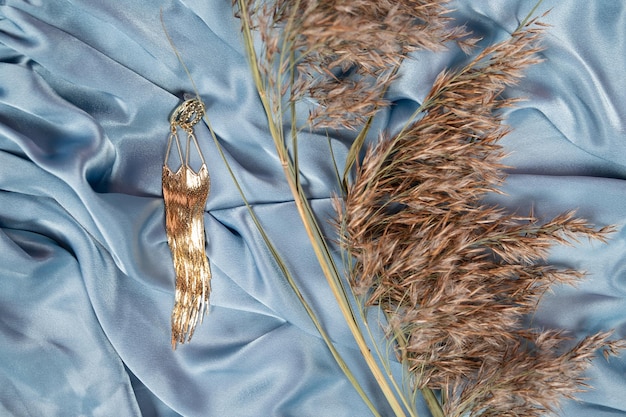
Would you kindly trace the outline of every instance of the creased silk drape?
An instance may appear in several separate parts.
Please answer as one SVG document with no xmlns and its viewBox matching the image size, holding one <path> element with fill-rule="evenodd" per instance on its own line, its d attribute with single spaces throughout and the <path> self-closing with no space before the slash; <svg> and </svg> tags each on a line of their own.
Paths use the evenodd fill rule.
<svg viewBox="0 0 626 417">
<path fill-rule="evenodd" d="M 212 180 L 204 219 L 212 271 L 211 311 L 190 342 L 173 352 L 170 345 L 170 314 L 173 303 L 174 274 L 164 226 L 161 175 L 170 113 L 193 88 L 163 33 L 159 11 L 197 86 L 219 140 L 254 209 L 338 348 L 384 416 L 391 414 L 363 362 L 320 271 L 286 185 L 248 68 L 238 27 L 229 0 L 93 2 L 82 0 L 0 0 L 0 416 L 366 416 L 370 413 L 334 361 L 298 301 L 279 272 L 253 224 L 204 124 L 195 128 Z M 573 209 L 597 225 L 616 224 L 617 230 L 606 245 L 585 242 L 552 250 L 550 262 L 584 269 L 590 276 L 576 288 L 560 287 L 543 299 L 534 324 L 568 329 L 576 338 L 613 327 L 616 337 L 626 337 L 626 92 L 626 3 L 619 1 L 548 0 L 540 10 L 554 9 L 543 20 L 551 25 L 544 38 L 543 62 L 529 70 L 525 79 L 507 93 L 527 99 L 506 115 L 513 130 L 503 141 L 511 170 L 503 187 L 507 195 L 489 197 L 513 211 L 548 216 Z M 397 128 L 420 102 L 440 70 L 458 60 L 460 52 L 453 48 L 446 52 L 418 54 L 406 61 L 388 95 L 395 105 L 377 119 L 374 131 Z M 596 360 L 588 376 L 594 389 L 563 405 L 563 417 L 626 416 L 626 357 Z M 337 184 L 326 137 L 304 133 L 299 145 L 303 184 L 328 235 L 333 237 L 331 199 Z M 489 42 L 510 34 L 536 2 L 521 0 L 457 1 L 454 16 Z M 336 158 L 342 162 L 350 143 L 349 134 L 330 138 Z"/>
</svg>

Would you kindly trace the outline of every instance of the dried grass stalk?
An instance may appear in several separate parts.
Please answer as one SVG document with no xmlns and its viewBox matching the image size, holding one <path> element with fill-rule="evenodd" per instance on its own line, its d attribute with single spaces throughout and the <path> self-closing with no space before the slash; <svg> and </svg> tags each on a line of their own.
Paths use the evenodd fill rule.
<svg viewBox="0 0 626 417">
<path fill-rule="evenodd" d="M 482 202 L 485 193 L 496 192 L 504 177 L 500 140 L 506 133 L 499 110 L 514 103 L 501 97 L 505 87 L 518 81 L 525 69 L 536 62 L 541 24 L 534 19 L 513 33 L 509 39 L 489 47 L 458 71 L 444 72 L 437 79 L 422 106 L 422 117 L 393 138 L 384 138 L 366 154 L 343 203 L 338 203 L 339 223 L 343 231 L 343 246 L 356 260 L 350 279 L 356 293 L 365 298 L 367 306 L 378 305 L 387 313 L 390 335 L 396 339 L 398 357 L 409 366 L 415 387 L 441 390 L 445 403 L 442 408 L 446 416 L 539 416 L 556 409 L 560 398 L 570 398 L 585 386 L 583 373 L 598 348 L 614 354 L 625 343 L 608 341 L 609 333 L 599 333 L 585 339 L 572 348 L 567 348 L 567 338 L 560 333 L 526 327 L 525 318 L 534 311 L 542 294 L 554 283 L 576 283 L 584 274 L 546 265 L 547 252 L 555 244 L 567 244 L 582 238 L 604 241 L 611 227 L 597 229 L 570 212 L 543 223 L 532 215 L 516 216 Z"/>
<path fill-rule="evenodd" d="M 445 416 L 537 416 L 556 409 L 559 398 L 570 398 L 585 386 L 583 373 L 598 348 L 614 355 L 625 343 L 609 341 L 609 333 L 597 333 L 571 347 L 563 333 L 528 328 L 524 319 L 534 311 L 540 298 L 554 283 L 575 283 L 584 276 L 580 271 L 557 268 L 546 264 L 547 251 L 555 244 L 568 244 L 582 238 L 604 241 L 612 228 L 596 228 L 569 212 L 545 222 L 531 215 L 517 216 L 483 202 L 484 194 L 497 191 L 504 178 L 503 153 L 498 141 L 507 133 L 500 111 L 516 101 L 501 97 L 506 87 L 517 82 L 526 68 L 536 62 L 541 24 L 533 19 L 514 32 L 508 40 L 488 47 L 459 70 L 442 72 L 422 105 L 420 118 L 392 138 L 384 137 L 368 151 L 343 202 L 337 201 L 343 248 L 356 259 L 350 278 L 354 291 L 366 300 L 366 306 L 378 305 L 388 315 L 389 333 L 397 342 L 398 357 L 409 366 L 415 388 L 441 390 Z M 445 1 L 411 0 L 388 1 L 350 0 L 239 0 L 240 10 L 246 16 L 244 27 L 260 33 L 261 52 L 253 50 L 251 38 L 247 38 L 256 83 L 268 117 L 270 128 L 307 231 L 318 231 L 303 193 L 299 188 L 282 132 L 284 116 L 299 99 L 315 103 L 308 121 L 312 127 L 356 129 L 388 103 L 383 96 L 403 58 L 417 49 L 440 49 L 453 40 L 467 50 L 475 43 L 462 28 L 451 25 Z M 332 288 L 337 291 L 339 278 L 329 256 L 317 256 Z M 355 328 L 346 299 L 337 298 L 348 324 Z M 310 237 L 317 252 L 323 252 L 322 236 L 312 233 Z M 366 360 L 372 360 L 360 334 L 354 334 Z M 384 377 L 376 378 L 388 399 Z M 403 414 L 396 400 L 394 410 Z"/>
<path fill-rule="evenodd" d="M 276 111 L 281 112 L 280 100 L 287 92 L 292 101 L 305 99 L 316 103 L 308 120 L 314 128 L 357 128 L 388 103 L 383 97 L 385 91 L 394 78 L 394 74 L 401 61 L 410 53 L 419 49 L 439 50 L 453 40 L 468 50 L 476 40 L 469 39 L 464 28 L 451 25 L 446 6 L 449 0 L 401 0 L 397 1 L 343 0 L 277 0 L 272 2 L 249 1 L 247 14 L 252 17 L 254 27 L 260 35 L 263 47 L 260 69 L 268 83 L 268 89 L 279 92 L 273 99 Z M 294 80 L 286 74 L 295 73 Z"/>
</svg>

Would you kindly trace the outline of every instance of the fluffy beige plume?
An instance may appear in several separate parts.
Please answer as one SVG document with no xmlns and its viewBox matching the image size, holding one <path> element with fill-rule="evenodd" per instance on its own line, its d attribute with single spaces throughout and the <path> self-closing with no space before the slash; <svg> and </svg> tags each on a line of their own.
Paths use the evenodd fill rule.
<svg viewBox="0 0 626 417">
<path fill-rule="evenodd" d="M 343 250 L 355 261 L 349 277 L 354 291 L 369 306 L 377 305 L 385 312 L 398 357 L 408 368 L 414 388 L 424 390 L 427 402 L 434 389 L 441 393 L 441 404 L 431 405 L 437 414 L 449 417 L 474 416 L 539 416 L 557 408 L 559 399 L 571 397 L 585 387 L 583 373 L 599 348 L 612 355 L 624 347 L 623 341 L 609 342 L 610 333 L 595 334 L 574 345 L 561 333 L 527 327 L 526 318 L 533 313 L 541 296 L 555 283 L 575 283 L 585 276 L 580 272 L 546 265 L 547 253 L 554 244 L 567 244 L 582 238 L 604 241 L 611 228 L 597 228 L 569 212 L 550 220 L 512 214 L 483 202 L 486 193 L 497 192 L 505 177 L 499 140 L 507 133 L 500 111 L 516 101 L 501 97 L 506 87 L 517 82 L 527 67 L 538 62 L 539 40 L 543 25 L 531 19 L 506 40 L 486 48 L 462 68 L 441 73 L 420 108 L 421 114 L 394 137 L 382 137 L 378 144 L 368 150 L 343 198 L 336 203 Z M 356 129 L 389 103 L 383 97 L 403 59 L 418 49 L 438 50 L 455 41 L 467 51 L 474 43 L 463 28 L 455 27 L 448 14 L 447 1 L 407 0 L 392 1 L 352 0 L 239 0 L 246 28 L 254 28 L 261 41 L 254 50 L 251 35 L 247 39 L 255 81 L 296 202 L 323 270 L 362 353 L 380 387 L 397 416 L 411 407 L 405 395 L 401 404 L 366 344 L 340 285 L 340 279 L 317 226 L 297 178 L 297 166 L 290 159 L 283 129 L 289 112 L 295 123 L 295 102 L 304 100 L 312 103 L 309 122 L 312 127 Z M 297 129 L 292 129 L 292 144 L 297 144 Z"/>
<path fill-rule="evenodd" d="M 582 277 L 581 272 L 560 269 L 544 264 L 550 246 L 581 238 L 604 240 L 610 228 L 597 229 L 568 212 L 544 223 L 530 216 L 515 216 L 481 202 L 486 192 L 496 192 L 504 178 L 501 149 L 497 142 L 506 132 L 498 110 L 513 103 L 500 97 L 503 90 L 521 77 L 525 68 L 538 61 L 540 26 L 533 20 L 502 42 L 487 48 L 461 70 L 441 73 L 422 105 L 422 117 L 393 138 L 385 138 L 367 152 L 343 204 L 339 206 L 339 223 L 344 233 L 344 248 L 357 260 L 350 277 L 356 292 L 365 298 L 367 305 L 379 305 L 388 315 L 390 336 L 396 339 L 398 356 L 409 367 L 415 387 L 441 390 L 444 400 L 442 408 L 446 416 L 539 416 L 556 408 L 559 398 L 570 397 L 582 388 L 582 374 L 597 348 L 613 352 L 624 345 L 620 342 L 607 342 L 608 333 L 593 335 L 569 350 L 561 333 L 526 328 L 524 319 L 533 312 L 542 294 L 554 283 L 574 283 Z"/>
<path fill-rule="evenodd" d="M 254 26 L 260 35 L 263 46 L 260 66 L 268 83 L 268 89 L 281 92 L 274 100 L 277 104 L 284 94 L 289 93 L 291 100 L 306 99 L 315 103 L 309 119 L 310 124 L 317 128 L 343 128 L 356 129 L 388 103 L 383 97 L 386 89 L 394 78 L 395 70 L 408 53 L 421 49 L 438 50 L 454 40 L 463 48 L 470 48 L 475 40 L 469 38 L 464 28 L 450 25 L 446 1 L 414 0 L 384 1 L 358 0 L 279 0 L 274 2 L 248 1 L 248 14 L 253 17 Z M 290 78 L 290 71 L 294 71 L 295 79 Z"/>
</svg>

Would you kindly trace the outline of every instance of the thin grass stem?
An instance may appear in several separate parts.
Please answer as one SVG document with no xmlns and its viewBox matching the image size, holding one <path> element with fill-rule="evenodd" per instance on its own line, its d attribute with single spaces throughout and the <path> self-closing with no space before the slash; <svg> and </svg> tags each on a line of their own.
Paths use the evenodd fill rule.
<svg viewBox="0 0 626 417">
<path fill-rule="evenodd" d="M 305 299 L 298 286 L 279 253 L 273 244 L 256 215 L 232 169 L 214 132 L 208 120 L 205 115 L 205 120 L 220 155 L 244 203 L 254 224 L 284 277 L 287 281 L 302 305 L 340 368 L 354 387 L 374 416 L 380 416 L 374 405 L 354 376 L 350 369 L 334 346 L 330 338 L 319 321 L 311 306 Z"/>
<path fill-rule="evenodd" d="M 425 401 L 431 412 L 433 417 L 445 417 L 444 413 L 438 400 L 433 391 L 429 388 L 422 388 L 421 391 Z"/>
<path fill-rule="evenodd" d="M 518 31 L 522 29 L 530 20 L 535 14 L 538 7 L 542 4 L 543 0 L 538 0 L 536 4 L 534 6 L 530 11 L 520 23 L 516 29 L 516 31 Z"/>
<path fill-rule="evenodd" d="M 385 375 L 376 362 L 365 340 L 342 285 L 340 276 L 326 242 L 314 216 L 307 199 L 297 181 L 294 167 L 287 150 L 279 128 L 272 125 L 276 122 L 272 116 L 271 107 L 266 104 L 267 93 L 264 89 L 262 79 L 253 45 L 252 34 L 245 0 L 238 0 L 239 7 L 243 24 L 243 35 L 250 61 L 250 65 L 259 94 L 263 103 L 271 134 L 288 184 L 294 198 L 295 204 L 323 273 L 337 302 L 349 328 L 367 364 L 396 416 L 406 416 L 403 408 L 399 402 Z"/>
</svg>

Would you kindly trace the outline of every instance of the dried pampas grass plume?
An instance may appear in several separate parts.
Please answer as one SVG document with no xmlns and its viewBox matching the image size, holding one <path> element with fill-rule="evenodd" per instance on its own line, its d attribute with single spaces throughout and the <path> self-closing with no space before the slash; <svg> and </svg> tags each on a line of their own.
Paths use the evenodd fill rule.
<svg viewBox="0 0 626 417">
<path fill-rule="evenodd" d="M 546 263 L 547 252 L 554 244 L 569 244 L 580 238 L 605 241 L 612 228 L 596 228 L 571 212 L 546 220 L 531 215 L 515 215 L 483 202 L 486 193 L 497 192 L 505 177 L 499 140 L 507 133 L 500 111 L 516 101 L 501 97 L 506 87 L 518 82 L 527 67 L 538 62 L 541 22 L 526 21 L 506 40 L 486 48 L 460 69 L 441 73 L 416 114 L 399 133 L 382 139 L 367 151 L 351 184 L 344 178 L 345 196 L 336 203 L 342 247 L 353 261 L 349 276 L 353 292 L 369 306 L 377 306 L 386 313 L 390 340 L 395 342 L 397 356 L 409 371 L 413 389 L 422 390 L 434 416 L 539 416 L 556 409 L 561 398 L 570 398 L 586 386 L 583 373 L 598 349 L 613 355 L 626 345 L 620 341 L 609 341 L 610 333 L 592 335 L 572 347 L 565 334 L 527 327 L 526 318 L 533 313 L 542 294 L 556 283 L 575 283 L 584 276 L 579 271 L 557 268 Z M 365 340 L 327 244 L 300 183 L 297 153 L 298 131 L 295 103 L 309 102 L 309 125 L 314 128 L 363 128 L 346 160 L 349 173 L 373 115 L 388 104 L 384 96 L 402 61 L 414 50 L 440 50 L 453 41 L 468 51 L 474 43 L 463 27 L 455 27 L 448 16 L 447 1 L 409 0 L 388 1 L 350 0 L 237 0 L 245 43 L 254 79 L 285 176 L 320 266 L 372 375 L 396 415 L 415 414 L 410 399 L 378 364 Z"/>
<path fill-rule="evenodd" d="M 544 264 L 549 248 L 555 244 L 566 244 L 581 238 L 604 241 L 612 228 L 597 229 L 571 212 L 543 222 L 533 216 L 517 216 L 481 202 L 486 192 L 496 192 L 504 178 L 500 140 L 506 133 L 499 110 L 514 103 L 500 96 L 506 87 L 517 82 L 527 67 L 538 62 L 540 23 L 533 19 L 514 32 L 509 39 L 485 49 L 460 70 L 441 73 L 421 107 L 421 118 L 390 138 L 384 138 L 368 151 L 343 202 L 336 204 L 344 247 L 356 260 L 350 275 L 352 287 L 368 306 L 379 305 L 388 316 L 389 334 L 396 341 L 398 358 L 408 366 L 415 388 L 441 390 L 444 414 L 449 417 L 472 416 L 539 416 L 556 409 L 560 398 L 570 398 L 584 386 L 583 372 L 598 348 L 615 354 L 625 343 L 608 341 L 609 333 L 596 334 L 567 349 L 567 339 L 561 333 L 525 327 L 525 318 L 534 311 L 541 295 L 554 283 L 576 283 L 583 275 L 577 271 L 561 269 Z"/>
<path fill-rule="evenodd" d="M 440 50 L 453 41 L 468 51 L 476 41 L 470 38 L 464 28 L 450 25 L 449 10 L 445 7 L 450 0 L 400 0 L 396 1 L 344 0 L 278 0 L 273 2 L 247 1 L 247 12 L 260 36 L 263 46 L 260 69 L 268 83 L 268 90 L 279 92 L 274 99 L 276 111 L 280 111 L 280 98 L 288 93 L 291 101 L 307 100 L 314 103 L 309 119 L 310 126 L 317 128 L 341 128 L 356 129 L 388 103 L 382 96 L 392 81 L 398 66 L 409 53 L 421 49 Z"/>
</svg>

